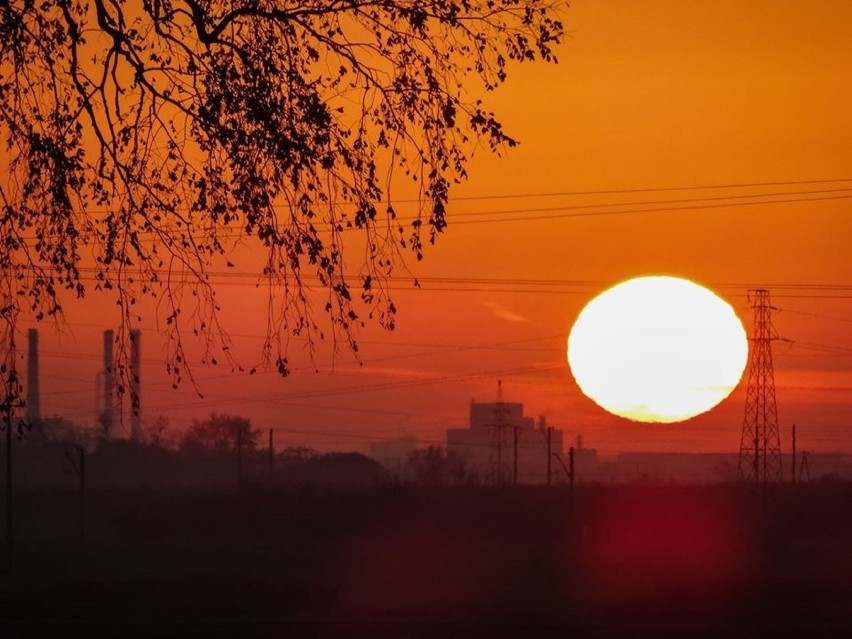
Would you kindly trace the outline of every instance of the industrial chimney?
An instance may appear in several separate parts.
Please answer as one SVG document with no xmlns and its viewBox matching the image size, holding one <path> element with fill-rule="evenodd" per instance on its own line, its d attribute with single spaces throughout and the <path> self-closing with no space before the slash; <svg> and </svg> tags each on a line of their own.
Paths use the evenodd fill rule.
<svg viewBox="0 0 852 639">
<path fill-rule="evenodd" d="M 38 345 L 39 337 L 37 329 L 28 329 L 28 355 L 27 378 L 27 389 L 25 415 L 27 422 L 31 424 L 41 419 L 40 406 L 39 371 L 39 366 Z"/>
<path fill-rule="evenodd" d="M 131 341 L 130 368 L 131 378 L 130 383 L 132 412 L 131 415 L 131 440 L 138 441 L 141 436 L 140 387 L 141 365 L 140 367 L 141 330 L 132 330 L 130 335 Z"/>
<path fill-rule="evenodd" d="M 113 433 L 114 421 L 115 418 L 114 413 L 114 361 L 113 356 L 114 334 L 114 330 L 105 330 L 103 334 L 103 381 L 104 385 L 103 402 L 102 423 L 103 435 L 106 440 L 110 439 Z"/>
</svg>

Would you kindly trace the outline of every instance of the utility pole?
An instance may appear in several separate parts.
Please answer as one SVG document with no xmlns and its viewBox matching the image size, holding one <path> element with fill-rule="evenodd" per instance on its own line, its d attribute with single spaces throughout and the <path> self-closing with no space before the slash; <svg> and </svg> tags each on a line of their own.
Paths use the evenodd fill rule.
<svg viewBox="0 0 852 639">
<path fill-rule="evenodd" d="M 498 379 L 497 397 L 494 405 L 493 420 L 491 425 L 492 433 L 491 444 L 489 458 L 489 474 L 491 477 L 494 485 L 504 485 L 505 477 L 503 457 L 503 449 L 505 434 L 507 423 L 506 417 L 507 411 L 503 397 L 502 381 Z"/>
<path fill-rule="evenodd" d="M 783 476 L 774 376 L 774 371 L 771 344 L 778 338 L 771 321 L 771 307 L 769 291 L 765 289 L 753 289 L 748 291 L 748 297 L 754 311 L 754 321 L 749 358 L 749 373 L 738 467 L 738 479 L 760 484 L 782 482 Z"/>
<path fill-rule="evenodd" d="M 80 528 L 80 538 L 81 544 L 85 539 L 85 481 L 86 477 L 85 468 L 85 450 L 82 446 L 78 447 L 79 461 L 79 512 L 80 520 L 79 524 Z"/>
<path fill-rule="evenodd" d="M 574 485 L 575 487 L 575 450 L 573 446 L 569 450 L 569 501 L 572 514 L 574 510 L 575 496 Z"/>
<path fill-rule="evenodd" d="M 116 406 L 115 397 L 115 371 L 114 348 L 115 335 L 113 330 L 109 329 L 103 332 L 103 364 L 104 384 L 103 391 L 104 395 L 103 418 L 103 440 L 108 441 L 115 435 L 114 431 L 115 411 Z"/>
<path fill-rule="evenodd" d="M 504 479 L 502 453 L 504 436 L 505 420 L 505 408 L 503 398 L 502 385 L 502 381 L 498 379 L 498 388 L 495 412 L 496 412 L 497 448 L 497 484 L 502 486 Z"/>
<path fill-rule="evenodd" d="M 794 423 L 792 426 L 792 464 L 791 483 L 796 483 L 796 426 Z"/>
<path fill-rule="evenodd" d="M 574 499 L 575 467 L 574 448 L 572 445 L 569 450 L 569 462 L 567 467 L 558 454 L 554 452 L 553 454 L 557 459 L 568 477 L 569 483 L 569 500 L 570 508 L 573 509 Z"/>
<path fill-rule="evenodd" d="M 76 460 L 71 450 L 66 450 L 65 453 L 67 460 L 78 478 L 78 494 L 79 516 L 79 533 L 81 545 L 85 539 L 85 484 L 86 480 L 85 459 L 86 452 L 84 446 L 76 446 L 75 450 L 76 454 Z"/>
<path fill-rule="evenodd" d="M 573 492 L 574 478 L 574 449 L 572 446 L 569 450 L 569 462 L 568 467 L 557 452 L 553 452 L 551 456 L 555 457 L 562 467 L 569 481 L 569 487 Z"/>
<path fill-rule="evenodd" d="M 571 493 L 573 498 L 574 485 L 575 481 L 575 450 L 573 446 L 569 450 L 569 478 Z"/>
<path fill-rule="evenodd" d="M 269 428 L 268 436 L 269 440 L 268 445 L 268 480 L 271 486 L 273 479 L 274 448 L 273 433 L 273 429 Z"/>
<path fill-rule="evenodd" d="M 130 360 L 130 370 L 131 376 L 130 383 L 131 413 L 130 421 L 131 439 L 138 442 L 141 437 L 141 374 L 141 330 L 135 329 L 130 332 L 131 347 Z"/>
<path fill-rule="evenodd" d="M 39 334 L 37 329 L 32 328 L 28 330 L 27 373 L 26 400 L 25 405 L 25 416 L 27 423 L 31 426 L 40 420 L 41 416 L 40 405 L 39 372 Z"/>
<path fill-rule="evenodd" d="M 6 453 L 5 457 L 6 465 L 5 481 L 6 485 L 6 532 L 7 568 L 10 573 L 13 565 L 14 545 L 13 500 L 12 447 L 12 421 L 11 396 L 4 399 L 8 403 L 4 408 L 4 418 Z"/>
<path fill-rule="evenodd" d="M 242 458 L 243 434 L 241 424 L 237 423 L 236 426 L 236 437 L 237 459 L 237 483 L 238 487 L 242 487 Z"/>
<path fill-rule="evenodd" d="M 517 486 L 518 478 L 518 448 L 519 428 L 517 425 L 513 427 L 513 486 Z"/>
<path fill-rule="evenodd" d="M 810 476 L 808 460 L 808 455 L 807 451 L 803 451 L 801 458 L 799 481 L 803 481 L 803 477 L 806 481 L 810 481 Z"/>
<path fill-rule="evenodd" d="M 549 488 L 552 484 L 552 432 L 553 428 L 549 426 L 547 428 L 547 485 Z"/>
</svg>

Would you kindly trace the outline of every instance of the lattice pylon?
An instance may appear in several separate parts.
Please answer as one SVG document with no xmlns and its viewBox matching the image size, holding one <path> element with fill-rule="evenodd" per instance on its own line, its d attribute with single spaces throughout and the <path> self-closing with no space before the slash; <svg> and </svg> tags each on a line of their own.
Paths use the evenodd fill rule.
<svg viewBox="0 0 852 639">
<path fill-rule="evenodd" d="M 756 483 L 773 483 L 783 481 L 783 476 L 772 351 L 772 342 L 778 339 L 771 321 L 771 307 L 769 291 L 765 289 L 751 289 L 747 294 L 754 310 L 754 321 L 750 343 L 747 392 L 738 466 L 738 479 Z"/>
<path fill-rule="evenodd" d="M 506 430 L 508 426 L 507 419 L 507 410 L 504 400 L 501 380 L 498 380 L 497 394 L 491 426 L 491 442 L 489 459 L 488 476 L 489 483 L 496 485 L 504 485 L 506 478 L 506 460 L 508 453 L 508 444 Z"/>
</svg>

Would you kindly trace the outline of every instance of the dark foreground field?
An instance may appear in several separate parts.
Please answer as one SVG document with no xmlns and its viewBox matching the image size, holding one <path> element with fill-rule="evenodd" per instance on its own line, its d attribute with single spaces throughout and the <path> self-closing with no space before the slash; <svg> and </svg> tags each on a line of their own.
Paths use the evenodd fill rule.
<svg viewBox="0 0 852 639">
<path fill-rule="evenodd" d="M 707 637 L 852 636 L 852 486 L 841 482 L 781 487 L 766 494 L 730 487 L 578 487 L 573 505 L 565 489 L 447 489 L 381 488 L 360 490 L 250 487 L 243 489 L 154 489 L 93 492 L 87 496 L 85 539 L 80 541 L 77 494 L 48 492 L 17 494 L 17 542 L 13 572 L 0 576 L 0 636 L 273 636 L 447 637 L 452 636 Z"/>
</svg>

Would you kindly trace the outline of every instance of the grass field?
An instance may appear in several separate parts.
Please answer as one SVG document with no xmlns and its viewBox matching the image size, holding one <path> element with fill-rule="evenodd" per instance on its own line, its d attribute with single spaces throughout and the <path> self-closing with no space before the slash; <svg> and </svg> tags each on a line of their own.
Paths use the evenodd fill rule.
<svg viewBox="0 0 852 639">
<path fill-rule="evenodd" d="M 405 487 L 349 489 L 248 486 L 243 488 L 95 490 L 86 495 L 85 538 L 80 539 L 78 494 L 56 490 L 17 494 L 14 569 L 0 576 L 0 620 L 4 637 L 75 634 L 133 636 L 364 636 L 607 636 L 762 637 L 799 628 L 805 638 L 822 634 L 852 637 L 852 484 L 829 482 L 776 488 L 764 493 L 731 486 L 688 487 L 643 485 L 578 487 L 572 500 L 566 489 L 432 489 Z"/>
</svg>

